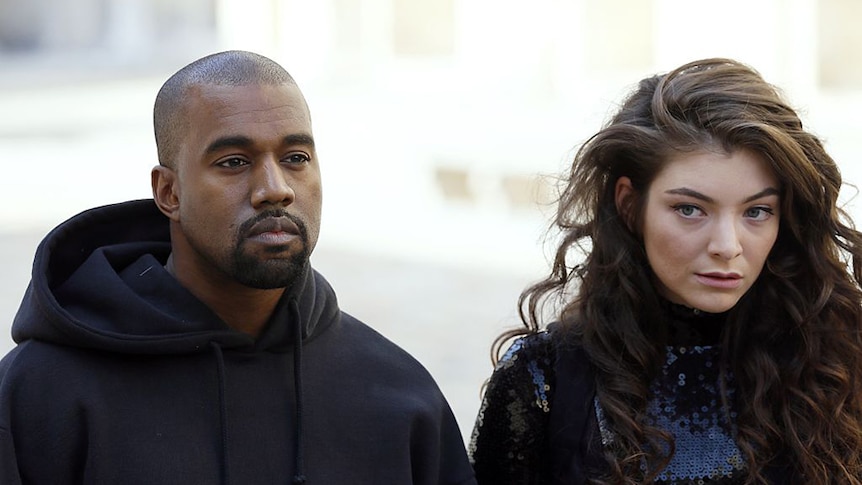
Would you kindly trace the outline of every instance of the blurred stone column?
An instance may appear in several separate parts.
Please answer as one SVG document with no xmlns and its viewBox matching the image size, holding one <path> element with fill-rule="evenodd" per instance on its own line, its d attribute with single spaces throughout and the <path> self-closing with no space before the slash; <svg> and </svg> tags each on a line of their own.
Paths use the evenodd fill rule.
<svg viewBox="0 0 862 485">
<path fill-rule="evenodd" d="M 99 44 L 103 35 L 102 0 L 31 0 L 27 1 L 13 0 L 0 0 L 0 50 L 23 51 L 65 52 L 90 49 Z"/>
<path fill-rule="evenodd" d="M 105 38 L 105 44 L 111 56 L 117 60 L 133 62 L 143 57 L 148 57 L 152 51 L 155 43 L 155 24 L 152 9 L 147 0 L 111 0 L 104 3 L 106 33 Z"/>
<path fill-rule="evenodd" d="M 40 44 L 40 13 L 43 9 L 44 0 L 32 0 L 28 2 L 23 2 L 19 0 L 0 0 L 0 52 L 25 52 L 37 49 Z"/>
<path fill-rule="evenodd" d="M 219 41 L 223 49 L 240 49 L 253 51 L 266 55 L 273 55 L 276 48 L 277 30 L 279 26 L 279 19 L 277 13 L 277 6 L 278 0 L 216 0 L 216 22 Z"/>
</svg>

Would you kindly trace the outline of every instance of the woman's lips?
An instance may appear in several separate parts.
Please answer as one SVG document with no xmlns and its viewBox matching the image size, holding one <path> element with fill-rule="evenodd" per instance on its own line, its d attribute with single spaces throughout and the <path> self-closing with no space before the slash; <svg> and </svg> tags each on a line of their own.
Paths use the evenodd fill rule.
<svg viewBox="0 0 862 485">
<path fill-rule="evenodd" d="M 710 287 L 722 289 L 734 289 L 739 287 L 743 282 L 741 275 L 734 273 L 726 273 L 712 272 L 710 273 L 702 273 L 696 274 L 698 281 L 703 284 Z"/>
</svg>

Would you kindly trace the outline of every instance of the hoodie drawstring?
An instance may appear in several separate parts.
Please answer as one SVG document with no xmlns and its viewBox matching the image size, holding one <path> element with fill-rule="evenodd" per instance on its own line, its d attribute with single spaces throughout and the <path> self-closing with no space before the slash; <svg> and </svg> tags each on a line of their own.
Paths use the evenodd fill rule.
<svg viewBox="0 0 862 485">
<path fill-rule="evenodd" d="M 295 423 L 295 474 L 293 480 L 293 485 L 301 485 L 306 483 L 306 478 L 303 472 L 303 438 L 302 433 L 303 401 L 302 374 L 301 370 L 302 356 L 302 322 L 300 313 L 296 301 L 291 301 L 290 306 L 291 314 L 292 318 L 295 323 L 294 328 L 295 333 L 294 338 L 294 369 L 295 403 L 296 410 Z"/>
<path fill-rule="evenodd" d="M 229 451 L 228 445 L 229 441 L 226 394 L 225 371 L 225 367 L 223 353 L 221 347 L 215 342 L 209 342 L 212 348 L 217 362 L 219 386 L 219 401 L 222 442 L 222 464 L 221 468 L 223 483 L 225 485 L 231 485 L 230 472 L 228 455 Z"/>
<path fill-rule="evenodd" d="M 292 321 L 295 322 L 294 329 L 294 367 L 295 405 L 296 409 L 295 420 L 295 454 L 294 459 L 295 473 L 292 481 L 292 485 L 300 485 L 305 484 L 307 479 L 303 471 L 303 436 L 302 432 L 303 410 L 303 394 L 301 365 L 302 361 L 302 325 L 301 316 L 296 302 L 291 302 L 290 306 Z M 222 445 L 221 468 L 223 485 L 230 485 L 229 449 L 228 416 L 226 397 L 225 366 L 223 352 L 220 346 L 215 342 L 209 342 L 216 359 L 219 384 L 219 402 Z"/>
</svg>

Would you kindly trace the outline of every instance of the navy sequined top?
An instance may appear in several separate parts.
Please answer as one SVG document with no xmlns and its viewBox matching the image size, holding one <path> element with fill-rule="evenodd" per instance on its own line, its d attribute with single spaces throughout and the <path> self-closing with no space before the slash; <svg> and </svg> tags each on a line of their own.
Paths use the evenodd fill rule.
<svg viewBox="0 0 862 485">
<path fill-rule="evenodd" d="M 499 485 L 576 484 L 605 474 L 608 468 L 602 453 L 615 436 L 605 420 L 601 404 L 596 397 L 590 364 L 583 351 L 562 337 L 560 329 L 551 326 L 550 330 L 521 338 L 512 345 L 498 364 L 487 386 L 468 449 L 480 485 Z M 725 315 L 707 314 L 668 303 L 665 309 L 670 337 L 665 362 L 658 376 L 651 384 L 647 415 L 650 424 L 668 431 L 674 436 L 676 449 L 671 461 L 656 479 L 656 483 L 671 485 L 709 484 L 724 485 L 744 483 L 746 464 L 735 442 L 734 380 L 732 375 L 720 372 L 720 348 L 718 344 Z"/>
</svg>

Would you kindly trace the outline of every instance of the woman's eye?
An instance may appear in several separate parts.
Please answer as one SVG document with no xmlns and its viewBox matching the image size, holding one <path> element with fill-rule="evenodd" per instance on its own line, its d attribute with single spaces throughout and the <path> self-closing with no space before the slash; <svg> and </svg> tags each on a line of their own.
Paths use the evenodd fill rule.
<svg viewBox="0 0 862 485">
<path fill-rule="evenodd" d="M 696 206 L 688 204 L 680 204 L 673 207 L 676 212 L 682 216 L 687 218 L 700 216 L 702 214 L 702 210 Z"/>
<path fill-rule="evenodd" d="M 757 220 L 765 220 L 772 216 L 774 212 L 771 208 L 765 207 L 753 207 L 746 210 L 745 215 L 746 217 Z"/>
</svg>

